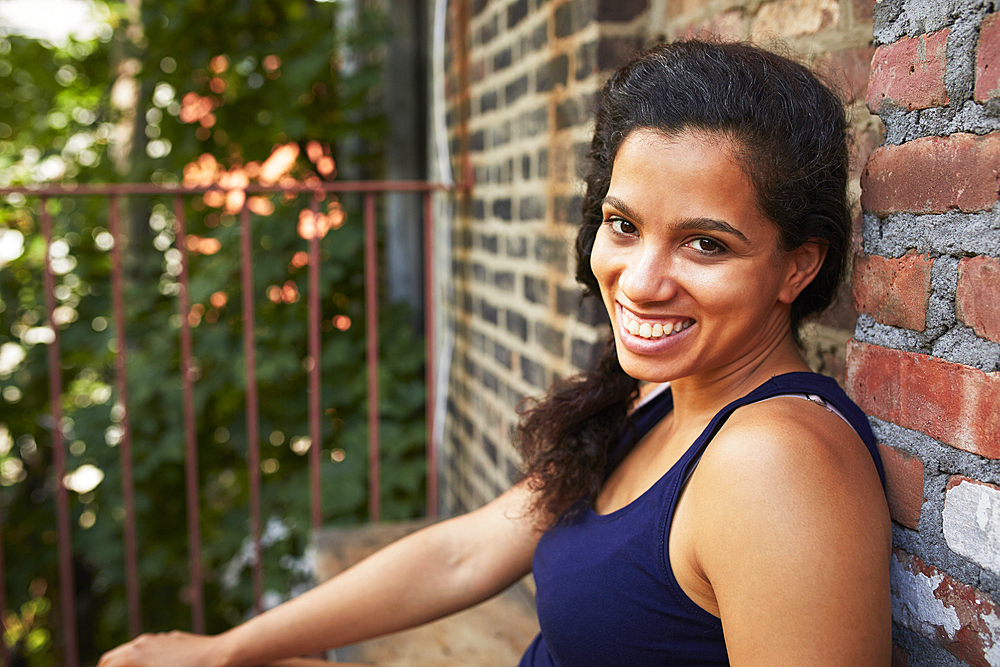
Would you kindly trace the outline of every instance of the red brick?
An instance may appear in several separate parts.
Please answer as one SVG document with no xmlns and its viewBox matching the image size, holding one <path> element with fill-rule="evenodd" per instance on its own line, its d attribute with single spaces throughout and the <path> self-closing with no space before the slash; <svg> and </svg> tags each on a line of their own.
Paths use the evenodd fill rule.
<svg viewBox="0 0 1000 667">
<path fill-rule="evenodd" d="M 909 667 L 909 653 L 897 644 L 893 642 L 892 650 L 891 667 Z"/>
<path fill-rule="evenodd" d="M 959 277 L 956 294 L 956 312 L 958 319 L 973 329 L 978 336 L 1000 343 L 1000 261 L 991 257 L 979 256 L 960 260 Z"/>
<path fill-rule="evenodd" d="M 820 71 L 830 71 L 829 80 L 845 94 L 847 104 L 864 98 L 867 90 L 872 61 L 875 51 L 873 47 L 862 48 L 842 50 L 829 53 L 822 57 L 817 68 Z"/>
<path fill-rule="evenodd" d="M 903 38 L 892 44 L 879 47 L 876 51 L 871 66 L 871 77 L 868 89 L 867 104 L 875 114 L 886 104 L 910 110 L 948 105 L 949 100 L 945 84 L 947 39 L 950 31 L 946 29 L 914 38 Z"/>
<path fill-rule="evenodd" d="M 994 13 L 987 16 L 981 24 L 979 40 L 976 53 L 976 72 L 975 99 L 979 101 L 985 101 L 993 97 L 1000 96 L 1000 14 Z"/>
<path fill-rule="evenodd" d="M 992 459 L 1000 458 L 1000 374 L 983 372 L 973 368 L 928 356 L 861 343 L 852 340 L 848 345 L 847 370 L 847 391 L 861 408 L 868 414 L 904 427 L 922 432 L 946 444 Z"/>
<path fill-rule="evenodd" d="M 926 312 L 929 299 L 932 259 L 926 255 L 918 255 L 911 252 L 898 259 L 875 256 L 860 255 L 855 258 L 853 270 L 853 292 L 855 307 L 883 324 L 921 331 L 926 328 Z"/>
<path fill-rule="evenodd" d="M 885 468 L 887 496 L 891 518 L 902 525 L 914 529 L 918 528 L 923 500 L 924 464 L 922 460 L 894 447 L 878 443 L 879 451 Z"/>
<path fill-rule="evenodd" d="M 856 21 L 871 21 L 873 18 L 873 11 L 875 3 L 875 0 L 853 0 L 854 10 L 854 16 Z"/>
<path fill-rule="evenodd" d="M 1000 613 L 1000 609 L 989 596 L 971 586 L 959 581 L 917 557 L 899 549 L 894 549 L 891 568 L 893 620 L 934 641 L 971 667 L 990 667 L 996 664 L 987 653 L 992 651 L 995 644 L 1000 644 L 1000 625 L 992 621 Z"/>
<path fill-rule="evenodd" d="M 895 212 L 938 213 L 957 208 L 964 212 L 990 209 L 997 199 L 998 187 L 997 178 L 1000 173 L 1000 132 L 981 136 L 958 132 L 947 137 L 923 137 L 898 146 L 885 146 L 872 153 L 862 174 L 862 205 L 866 211 L 882 216 Z"/>
</svg>

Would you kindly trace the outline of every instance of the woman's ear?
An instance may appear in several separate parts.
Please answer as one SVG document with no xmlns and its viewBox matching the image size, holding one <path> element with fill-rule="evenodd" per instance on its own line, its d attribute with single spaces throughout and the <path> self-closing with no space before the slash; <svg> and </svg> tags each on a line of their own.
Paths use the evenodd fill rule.
<svg viewBox="0 0 1000 667">
<path fill-rule="evenodd" d="M 778 298 L 783 303 L 792 304 L 801 292 L 816 276 L 823 264 L 829 246 L 824 241 L 814 240 L 805 243 L 787 254 L 788 266 L 785 281 L 779 293 Z"/>
</svg>

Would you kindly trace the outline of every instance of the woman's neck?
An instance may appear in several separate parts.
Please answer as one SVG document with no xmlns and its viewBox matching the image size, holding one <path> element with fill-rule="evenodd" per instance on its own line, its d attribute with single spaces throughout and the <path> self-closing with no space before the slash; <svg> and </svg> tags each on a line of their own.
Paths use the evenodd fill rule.
<svg viewBox="0 0 1000 667">
<path fill-rule="evenodd" d="M 745 395 L 771 378 L 789 372 L 810 370 L 801 355 L 790 333 L 771 344 L 758 350 L 752 356 L 741 358 L 728 365 L 703 374 L 675 379 L 670 382 L 675 418 L 684 422 L 705 416 L 709 418 L 730 402 Z"/>
</svg>

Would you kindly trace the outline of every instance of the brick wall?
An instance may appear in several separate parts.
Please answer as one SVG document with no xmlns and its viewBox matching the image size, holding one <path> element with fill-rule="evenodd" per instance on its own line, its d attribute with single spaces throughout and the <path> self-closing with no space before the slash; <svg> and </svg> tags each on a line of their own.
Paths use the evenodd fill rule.
<svg viewBox="0 0 1000 667">
<path fill-rule="evenodd" d="M 950 3 L 881 0 L 874 10 L 875 53 L 866 103 L 886 122 L 886 143 L 871 155 L 863 175 L 864 249 L 854 266 L 854 295 L 861 314 L 848 357 L 848 391 L 870 416 L 886 462 L 894 537 L 892 569 L 895 665 L 1000 665 L 1000 435 L 1000 221 L 996 208 L 1000 165 L 1000 14 L 988 13 L 991 3 L 957 0 Z"/>
<path fill-rule="evenodd" d="M 859 195 L 858 176 L 867 156 L 882 139 L 882 123 L 866 109 L 864 98 L 872 53 L 871 0 L 728 0 L 453 0 L 449 4 L 448 119 L 457 174 L 466 162 L 475 176 L 475 188 L 454 220 L 451 260 L 454 293 L 448 308 L 455 344 L 442 460 L 445 509 L 455 511 L 477 507 L 506 488 L 515 474 L 516 457 L 509 444 L 518 400 L 540 395 L 553 379 L 585 368 L 595 353 L 595 344 L 606 336 L 600 304 L 581 302 L 572 275 L 572 247 L 582 187 L 583 158 L 592 132 L 592 98 L 609 72 L 642 47 L 661 39 L 708 34 L 765 42 L 780 37 L 793 54 L 824 72 L 849 103 L 855 142 L 853 190 Z M 846 345 L 857 319 L 849 285 L 837 305 L 806 334 L 808 358 L 816 369 L 844 380 Z M 860 205 L 856 237 L 861 244 Z"/>
<path fill-rule="evenodd" d="M 477 507 L 505 490 L 516 476 L 517 457 L 509 444 L 518 402 L 526 396 L 539 396 L 555 378 L 568 376 L 588 366 L 606 331 L 598 327 L 606 316 L 594 300 L 583 303 L 573 277 L 572 248 L 582 191 L 582 162 L 592 133 L 592 99 L 607 72 L 621 64 L 642 45 L 640 25 L 647 0 L 459 0 L 449 3 L 448 97 L 448 119 L 457 174 L 467 161 L 476 185 L 455 216 L 451 254 L 453 296 L 447 306 L 455 340 L 443 450 L 444 511 L 456 512 Z"/>
</svg>

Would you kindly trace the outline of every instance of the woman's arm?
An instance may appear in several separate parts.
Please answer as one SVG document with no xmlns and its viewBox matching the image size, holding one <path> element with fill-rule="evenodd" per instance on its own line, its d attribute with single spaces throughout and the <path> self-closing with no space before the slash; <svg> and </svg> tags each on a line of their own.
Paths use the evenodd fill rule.
<svg viewBox="0 0 1000 667">
<path fill-rule="evenodd" d="M 250 667 L 345 645 L 426 623 L 489 599 L 528 573 L 539 534 L 535 517 L 529 513 L 531 491 L 522 483 L 479 510 L 425 528 L 392 544 L 321 585 L 216 637 L 204 637 L 180 633 L 143 636 L 102 656 L 98 667 L 235 667 Z"/>
<path fill-rule="evenodd" d="M 813 665 L 819 667 L 888 667 L 892 648 L 888 567 L 891 538 L 886 502 L 872 459 L 856 434 L 840 418 L 797 398 L 764 402 L 739 411 L 708 449 L 686 492 L 695 501 L 694 512 L 707 529 L 698 535 L 695 559 L 712 591 L 723 626 L 731 664 L 740 667 Z"/>
</svg>

